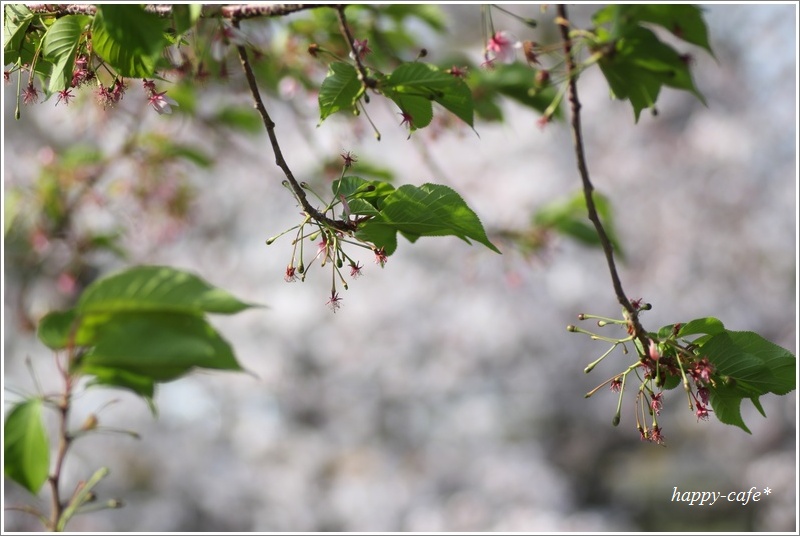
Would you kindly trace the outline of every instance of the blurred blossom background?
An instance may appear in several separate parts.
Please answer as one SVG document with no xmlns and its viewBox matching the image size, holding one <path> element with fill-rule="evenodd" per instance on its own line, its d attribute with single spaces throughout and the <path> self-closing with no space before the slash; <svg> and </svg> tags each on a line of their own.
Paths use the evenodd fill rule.
<svg viewBox="0 0 800 536">
<path fill-rule="evenodd" d="M 584 394 L 629 365 L 634 357 L 615 352 L 588 375 L 582 370 L 608 347 L 566 330 L 580 312 L 620 317 L 602 252 L 556 236 L 528 256 L 498 238 L 503 229 L 524 229 L 537 209 L 580 188 L 569 129 L 563 120 L 539 128 L 536 113 L 512 102 L 503 102 L 504 123 L 476 122 L 476 132 L 454 122 L 408 134 L 394 108 L 376 97 L 368 109 L 383 138 L 377 142 L 366 119 L 331 117 L 318 126 L 316 96 L 286 76 L 275 89 L 285 100 L 266 99 L 287 161 L 296 176 L 323 191 L 340 170 L 340 153 L 353 150 L 361 164 L 392 169 L 396 184 L 434 182 L 455 187 L 479 216 L 504 255 L 448 237 L 404 241 L 382 270 L 368 250 L 360 259 L 365 275 L 351 283 L 336 314 L 324 306 L 330 294 L 330 272 L 314 268 L 303 283 L 283 281 L 292 254 L 289 234 L 267 247 L 264 240 L 300 222 L 299 207 L 284 188 L 262 127 L 234 132 L 198 127 L 190 115 L 158 116 L 135 86 L 117 108 L 104 111 L 87 98 L 65 106 L 47 102 L 22 108 L 22 120 L 13 120 L 16 81 L 4 86 L 4 207 L 36 195 L 47 209 L 42 176 L 95 189 L 70 228 L 92 229 L 111 244 L 78 259 L 62 243 L 32 231 L 20 239 L 4 221 L 3 374 L 7 400 L 35 388 L 24 362 L 29 357 L 46 392 L 59 388 L 52 354 L 35 338 L 34 321 L 52 308 L 67 307 L 81 287 L 99 274 L 131 264 L 162 264 L 187 269 L 243 299 L 268 306 L 225 318 L 212 318 L 249 373 L 198 373 L 158 388 L 156 419 L 141 400 L 122 391 L 89 389 L 75 401 L 74 424 L 99 408 L 100 424 L 139 432 L 140 441 L 121 434 L 98 434 L 77 442 L 65 468 L 65 482 L 77 482 L 102 464 L 112 471 L 97 493 L 123 499 L 125 508 L 75 517 L 71 530 L 86 531 L 797 531 L 797 394 L 762 397 L 766 420 L 746 401 L 742 414 L 753 435 L 718 421 L 697 422 L 680 389 L 667 392 L 661 419 L 667 447 L 642 442 L 635 427 L 633 392 L 626 394 L 620 426 L 611 426 L 617 397 L 606 388 L 587 400 Z M 695 81 L 708 103 L 665 88 L 655 117 L 645 111 L 636 125 L 629 103 L 612 101 L 599 70 L 589 69 L 579 82 L 588 163 L 596 189 L 610 198 L 625 257 L 619 268 L 626 293 L 654 305 L 641 319 L 647 329 L 714 315 L 732 330 L 753 331 L 797 353 L 797 5 L 704 5 L 714 57 L 690 45 L 676 44 L 693 56 Z M 433 62 L 461 55 L 480 65 L 483 47 L 479 6 L 440 4 L 446 29 L 440 36 L 423 25 L 406 27 Z M 534 31 L 495 11 L 493 24 L 521 39 L 554 42 L 553 8 L 510 4 L 507 9 L 540 20 Z M 671 502 L 675 486 L 681 491 L 745 491 L 772 488 L 760 502 L 742 505 L 725 501 L 702 507 Z M 192 102 L 195 117 L 208 117 L 230 103 L 249 107 L 248 94 L 210 83 Z M 248 29 L 259 43 L 292 43 L 276 20 Z M 180 161 L 150 159 L 167 141 L 203 149 Z M 35 518 L 6 510 L 6 531 L 38 530 Z M 70 168 L 63 155 L 92 162 L 91 151 L 123 155 L 117 160 Z M 4 480 L 5 506 L 32 501 L 17 485 Z M 569 7 L 574 23 L 587 27 L 596 6 Z M 242 89 L 242 76 L 230 59 L 231 84 Z M 325 70 L 308 75 L 320 82 Z"/>
</svg>

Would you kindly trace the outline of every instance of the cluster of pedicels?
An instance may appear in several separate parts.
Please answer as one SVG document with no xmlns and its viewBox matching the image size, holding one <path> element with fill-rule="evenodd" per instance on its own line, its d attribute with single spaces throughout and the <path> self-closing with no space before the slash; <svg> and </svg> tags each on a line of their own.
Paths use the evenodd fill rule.
<svg viewBox="0 0 800 536">
<path fill-rule="evenodd" d="M 124 77 L 114 73 L 113 69 L 90 51 L 90 47 L 88 43 L 76 52 L 71 80 L 66 88 L 54 92 L 56 107 L 60 104 L 68 105 L 76 96 L 76 91 L 87 85 L 92 84 L 96 86 L 94 93 L 97 103 L 105 109 L 113 107 L 121 101 L 128 87 L 128 81 Z M 210 37 L 210 55 L 220 66 L 220 77 L 224 78 L 227 74 L 224 58 L 232 47 L 240 46 L 261 47 L 254 37 L 249 37 L 239 29 L 221 21 Z M 4 69 L 4 82 L 8 85 L 14 72 L 19 72 L 17 93 L 24 105 L 32 105 L 39 102 L 42 91 L 36 87 L 34 76 L 36 64 L 20 64 Z M 178 59 L 165 71 L 180 77 L 189 77 L 201 81 L 208 77 L 204 61 L 200 57 L 194 63 L 182 52 L 171 51 Z M 159 114 L 170 114 L 173 107 L 178 105 L 174 99 L 166 96 L 167 91 L 157 92 L 154 81 L 143 79 L 142 83 L 147 97 L 147 103 Z M 97 76 L 98 71 L 110 73 L 112 79 L 106 84 Z M 23 88 L 23 75 L 28 72 L 28 79 Z"/>
<path fill-rule="evenodd" d="M 347 269 L 350 278 L 357 279 L 363 275 L 363 265 L 344 250 L 349 245 L 371 250 L 374 256 L 374 262 L 383 268 L 388 259 L 385 249 L 356 239 L 351 232 L 346 232 L 329 225 L 326 221 L 304 211 L 300 213 L 303 218 L 300 223 L 267 240 L 267 245 L 271 244 L 280 237 L 296 230 L 292 245 L 291 257 L 285 269 L 284 280 L 289 283 L 304 281 L 310 269 L 316 264 L 321 268 L 329 266 L 331 270 L 331 289 L 326 304 L 334 313 L 341 307 L 342 298 L 338 291 L 338 285 L 347 290 L 349 286 L 342 272 Z M 337 209 L 341 209 L 338 219 L 329 221 L 348 222 L 354 230 L 363 217 L 359 218 L 351 214 L 347 200 L 343 195 L 334 193 L 333 198 L 320 213 L 325 216 L 334 215 Z M 342 179 L 344 174 L 359 158 L 349 150 L 340 154 L 343 160 Z M 299 185 L 321 199 L 306 182 Z M 309 252 L 305 246 L 306 241 L 316 244 Z M 290 187 L 285 180 L 283 185 Z"/>
<path fill-rule="evenodd" d="M 695 413 L 698 421 L 709 419 L 709 405 L 710 389 L 720 379 L 714 376 L 715 370 L 707 357 L 701 355 L 695 345 L 678 339 L 682 324 L 675 324 L 668 336 L 662 337 L 648 332 L 645 349 L 637 338 L 632 324 L 628 318 L 615 319 L 580 313 L 579 320 L 595 319 L 599 327 L 617 325 L 626 327 L 626 337 L 616 338 L 600 335 L 572 325 L 568 326 L 568 331 L 588 335 L 592 339 L 613 344 L 603 355 L 585 368 L 587 374 L 617 347 L 621 345 L 623 354 L 628 354 L 627 343 L 634 345 L 638 354 L 638 360 L 596 387 L 586 394 L 587 399 L 607 384 L 619 396 L 616 413 L 612 421 L 614 426 L 619 425 L 624 391 L 633 378 L 638 384 L 635 400 L 636 425 L 642 440 L 664 445 L 663 431 L 657 421 L 663 407 L 665 392 L 681 384 L 687 394 L 689 409 Z M 638 312 L 649 310 L 653 307 L 640 299 L 630 302 Z"/>
</svg>

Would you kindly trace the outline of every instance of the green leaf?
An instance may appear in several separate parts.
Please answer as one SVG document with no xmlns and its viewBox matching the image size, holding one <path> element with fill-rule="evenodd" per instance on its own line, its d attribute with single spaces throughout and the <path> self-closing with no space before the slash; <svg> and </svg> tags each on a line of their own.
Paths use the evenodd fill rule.
<svg viewBox="0 0 800 536">
<path fill-rule="evenodd" d="M 588 218 L 585 196 L 583 192 L 579 191 L 566 200 L 556 200 L 539 209 L 533 217 L 533 225 L 553 229 L 582 243 L 591 246 L 600 247 L 601 243 L 595 227 Z M 620 258 L 624 260 L 624 254 L 615 229 L 612 208 L 607 197 L 600 193 L 595 191 L 593 197 L 595 207 L 613 248 Z"/>
<path fill-rule="evenodd" d="M 108 319 L 97 332 L 93 347 L 80 359 L 74 370 L 84 372 L 83 367 L 100 367 L 122 371 L 161 382 L 173 380 L 185 374 L 194 367 L 223 370 L 242 370 L 235 358 L 230 346 L 202 317 L 186 314 L 162 313 L 117 313 Z"/>
<path fill-rule="evenodd" d="M 396 232 L 400 232 L 412 242 L 422 236 L 456 236 L 469 243 L 470 238 L 499 253 L 498 249 L 490 242 L 478 217 L 467 205 L 458 193 L 446 186 L 427 183 L 419 187 L 411 185 L 403 185 L 386 197 L 379 216 L 363 223 L 357 234 L 379 247 L 384 247 L 386 254 L 391 255 L 396 249 Z"/>
<path fill-rule="evenodd" d="M 49 467 L 49 444 L 41 413 L 42 405 L 42 399 L 30 399 L 16 404 L 7 415 L 4 424 L 4 475 L 20 484 L 31 493 L 36 496 L 48 477 Z"/>
<path fill-rule="evenodd" d="M 654 23 L 663 27 L 684 41 L 702 47 L 714 57 L 708 38 L 708 31 L 700 8 L 690 4 L 631 4 L 620 6 L 623 14 L 639 21 Z"/>
<path fill-rule="evenodd" d="M 207 313 L 233 314 L 255 306 L 239 300 L 224 290 L 214 287 L 195 275 L 164 266 L 142 266 L 132 268 L 97 281 L 88 287 L 81 296 L 77 305 L 77 312 L 82 315 L 94 313 L 157 311 L 196 314 Z"/>
<path fill-rule="evenodd" d="M 428 126 L 432 120 L 433 116 L 432 103 L 428 98 L 413 95 L 409 95 L 398 93 L 389 93 L 388 95 L 398 106 L 402 112 L 411 118 L 407 125 L 411 131 Z"/>
<path fill-rule="evenodd" d="M 158 61 L 164 48 L 169 43 L 164 36 L 165 22 L 157 15 L 145 12 L 141 5 L 123 4 L 98 4 L 92 28 L 92 37 L 93 51 L 115 69 L 120 76 L 138 78 L 153 77 Z"/>
<path fill-rule="evenodd" d="M 710 391 L 709 400 L 714 413 L 721 422 L 739 427 L 748 433 L 752 433 L 743 421 L 741 414 L 741 407 L 742 395 L 735 390 L 725 385 L 721 385 Z"/>
<path fill-rule="evenodd" d="M 749 432 L 741 419 L 739 407 L 742 399 L 750 398 L 763 415 L 763 410 L 758 401 L 759 396 L 769 393 L 781 395 L 789 393 L 796 388 L 796 357 L 790 352 L 772 343 L 754 332 L 738 332 L 726 330 L 709 338 L 701 347 L 701 351 L 715 367 L 715 374 L 720 376 L 725 380 L 711 389 L 712 399 L 712 406 L 722 422 L 738 426 Z"/>
<path fill-rule="evenodd" d="M 726 331 L 708 340 L 702 347 L 702 351 L 714 365 L 718 373 L 736 380 L 737 386 L 742 383 L 752 386 L 760 394 L 772 393 L 780 395 L 787 394 L 796 388 L 796 357 L 787 350 L 770 342 L 754 332 Z"/>
<path fill-rule="evenodd" d="M 50 312 L 41 319 L 38 326 L 37 335 L 40 340 L 48 347 L 55 350 L 66 348 L 69 344 L 69 340 L 72 333 L 77 326 L 75 322 L 77 318 L 76 311 L 73 309 L 66 311 L 60 311 Z"/>
<path fill-rule="evenodd" d="M 514 100 L 523 105 L 543 113 L 549 108 L 558 96 L 558 89 L 551 85 L 539 87 L 536 81 L 536 71 L 528 66 L 520 63 L 513 64 L 499 64 L 492 70 L 480 69 L 472 69 L 469 76 L 470 84 L 474 88 L 475 100 L 480 103 L 481 109 L 491 117 L 502 115 L 502 111 L 487 98 L 492 95 L 499 93 Z M 560 107 L 555 109 L 553 117 L 562 117 Z"/>
<path fill-rule="evenodd" d="M 352 110 L 364 89 L 358 77 L 355 67 L 347 63 L 335 62 L 330 65 L 328 75 L 321 85 L 318 98 L 320 109 L 320 120 L 322 121 L 332 114 L 342 110 Z"/>
<path fill-rule="evenodd" d="M 600 68 L 607 80 L 614 97 L 623 100 L 630 100 L 637 123 L 642 109 L 654 107 L 661 88 L 664 85 L 691 92 L 705 105 L 705 99 L 695 86 L 687 62 L 670 46 L 660 41 L 652 31 L 642 27 L 634 27 L 616 42 L 614 53 L 603 57 L 599 62 Z"/>
<path fill-rule="evenodd" d="M 351 209 L 353 209 L 353 202 L 358 201 L 362 201 L 367 203 L 373 208 L 367 213 L 372 214 L 381 209 L 387 196 L 391 194 L 395 189 L 391 184 L 379 180 L 371 181 L 367 181 L 360 177 L 356 176 L 346 176 L 341 179 L 335 180 L 332 185 L 332 191 L 334 196 L 344 195 L 351 204 Z M 364 212 L 357 212 L 353 211 L 354 214 L 359 214 Z"/>
<path fill-rule="evenodd" d="M 42 50 L 44 57 L 51 61 L 54 65 L 50 75 L 49 91 L 53 93 L 67 88 L 71 85 L 75 59 L 82 35 L 90 22 L 92 17 L 81 15 L 67 15 L 57 20 L 49 29 L 44 37 Z"/>
<path fill-rule="evenodd" d="M 168 143 L 161 148 L 165 157 L 180 157 L 190 161 L 199 167 L 204 168 L 208 168 L 214 163 L 213 159 L 207 155 L 205 151 L 199 148 L 183 144 L 176 144 Z"/>
<path fill-rule="evenodd" d="M 26 6 L 21 4 L 4 4 L 4 64 L 16 63 L 21 56 L 22 50 L 22 45 L 26 35 L 27 30 L 34 16 Z"/>
<path fill-rule="evenodd" d="M 202 4 L 173 4 L 172 9 L 173 19 L 175 27 L 175 32 L 179 35 L 184 34 L 187 30 L 191 29 L 200 18 L 202 11 Z"/>
<path fill-rule="evenodd" d="M 679 338 L 697 334 L 707 334 L 714 335 L 725 332 L 724 324 L 718 319 L 711 317 L 704 318 L 699 318 L 682 325 L 678 333 Z"/>
<path fill-rule="evenodd" d="M 83 363 L 77 368 L 82 374 L 93 377 L 89 384 L 92 385 L 102 385 L 127 389 L 144 398 L 152 408 L 152 402 L 155 392 L 155 380 L 148 376 L 128 371 L 123 369 Z"/>
<path fill-rule="evenodd" d="M 227 127 L 243 131 L 249 133 L 256 133 L 261 131 L 264 127 L 261 119 L 255 111 L 251 107 L 237 106 L 226 106 L 217 111 L 212 119 Z"/>
<path fill-rule="evenodd" d="M 440 70 L 436 66 L 421 62 L 403 63 L 382 81 L 380 86 L 392 100 L 394 100 L 403 111 L 409 113 L 413 119 L 413 128 L 422 128 L 430 123 L 432 113 L 430 105 L 431 101 L 437 102 L 469 125 L 473 127 L 473 106 L 471 92 L 463 80 Z"/>
</svg>

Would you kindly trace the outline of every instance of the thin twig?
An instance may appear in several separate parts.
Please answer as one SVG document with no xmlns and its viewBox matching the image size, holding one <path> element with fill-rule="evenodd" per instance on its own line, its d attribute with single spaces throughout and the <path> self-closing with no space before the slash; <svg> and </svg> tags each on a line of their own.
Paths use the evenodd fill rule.
<svg viewBox="0 0 800 536">
<path fill-rule="evenodd" d="M 345 38 L 350 48 L 357 67 L 358 75 L 359 80 L 365 88 L 374 88 L 377 84 L 376 80 L 368 76 L 366 69 L 361 60 L 360 54 L 356 47 L 354 38 L 349 29 L 344 11 L 347 5 L 337 5 L 336 8 L 339 22 L 340 30 Z"/>
<path fill-rule="evenodd" d="M 639 341 L 646 352 L 648 345 L 648 340 L 644 329 L 638 319 L 638 311 L 633 306 L 623 290 L 620 278 L 615 264 L 613 247 L 599 216 L 592 195 L 594 188 L 590 179 L 583 144 L 580 110 L 581 106 L 577 91 L 577 69 L 572 51 L 572 46 L 567 25 L 567 12 L 565 4 L 558 4 L 557 9 L 558 15 L 561 20 L 559 26 L 564 48 L 568 82 L 568 89 L 567 96 L 571 110 L 571 129 L 578 170 L 582 181 L 585 200 L 589 218 L 592 222 L 598 234 L 607 262 L 613 286 L 617 299 L 627 313 L 630 322 L 633 327 L 634 335 Z"/>
<path fill-rule="evenodd" d="M 59 414 L 59 442 L 53 472 L 49 477 L 49 481 L 51 489 L 51 515 L 49 525 L 49 530 L 56 530 L 64 511 L 65 505 L 61 498 L 60 489 L 60 480 L 63 468 L 63 464 L 72 441 L 68 428 L 69 415 L 72 395 L 73 379 L 69 369 L 74 347 L 72 342 L 73 338 L 71 335 L 68 351 L 68 362 L 66 368 L 57 362 L 59 371 L 64 379 L 64 389 L 57 407 Z"/>
<path fill-rule="evenodd" d="M 310 204 L 303 188 L 295 178 L 284 158 L 275 132 L 275 124 L 269 115 L 261 98 L 257 83 L 244 46 L 236 46 L 239 56 L 255 105 L 256 109 L 261 117 L 268 135 L 275 158 L 275 163 L 284 173 L 295 196 L 300 203 L 304 211 L 315 220 L 331 228 L 348 233 L 354 230 L 353 225 L 349 222 L 342 220 L 334 220 L 321 213 Z M 234 26 L 238 28 L 238 21 L 233 21 Z"/>
</svg>

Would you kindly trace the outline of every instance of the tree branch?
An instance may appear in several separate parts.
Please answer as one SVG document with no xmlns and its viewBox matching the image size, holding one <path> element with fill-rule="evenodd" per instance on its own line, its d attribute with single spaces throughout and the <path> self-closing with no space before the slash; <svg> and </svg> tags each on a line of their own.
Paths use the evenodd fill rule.
<svg viewBox="0 0 800 536">
<path fill-rule="evenodd" d="M 283 171 L 294 194 L 305 212 L 315 220 L 329 227 L 347 233 L 354 231 L 354 227 L 351 222 L 331 219 L 320 212 L 310 204 L 303 188 L 294 176 L 284 158 L 275 132 L 275 125 L 268 113 L 261 98 L 257 83 L 244 46 L 236 46 L 249 88 L 254 99 L 255 107 L 261 117 L 267 132 L 274 155 L 276 165 Z M 238 28 L 238 21 L 234 20 L 233 25 Z"/>
<path fill-rule="evenodd" d="M 594 188 L 590 179 L 583 143 L 580 111 L 581 107 L 577 91 L 577 80 L 578 74 L 573 55 L 571 41 L 569 34 L 567 12 L 565 4 L 559 4 L 557 8 L 558 22 L 564 48 L 568 82 L 567 98 L 570 104 L 571 114 L 571 129 L 578 170 L 582 181 L 585 200 L 589 218 L 594 225 L 606 258 L 613 286 L 617 299 L 627 313 L 629 322 L 633 329 L 633 334 L 638 339 L 645 351 L 648 346 L 648 339 L 645 331 L 638 319 L 638 310 L 633 306 L 623 290 L 620 278 L 615 264 L 613 247 L 598 214 L 592 195 Z"/>
<path fill-rule="evenodd" d="M 278 17 L 304 10 L 330 6 L 326 4 L 289 4 L 239 5 L 221 5 L 209 4 L 202 6 L 201 17 L 208 18 L 219 17 L 234 20 L 263 17 Z M 28 9 L 35 13 L 52 15 L 58 17 L 77 14 L 92 15 L 96 14 L 96 6 L 89 4 L 28 4 Z M 158 4 L 150 4 L 145 6 L 145 11 L 167 18 L 172 16 L 172 5 Z"/>
</svg>

